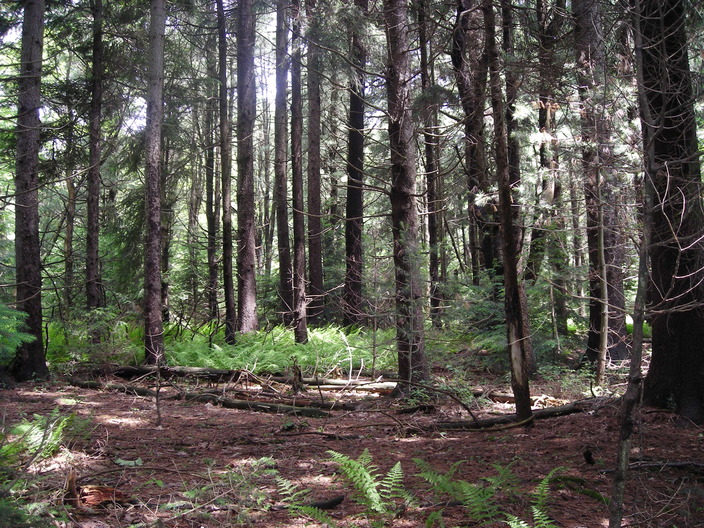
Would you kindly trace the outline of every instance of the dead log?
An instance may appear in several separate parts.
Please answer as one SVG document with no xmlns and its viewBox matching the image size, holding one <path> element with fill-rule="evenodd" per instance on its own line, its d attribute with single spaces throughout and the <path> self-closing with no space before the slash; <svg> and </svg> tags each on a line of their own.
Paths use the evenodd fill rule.
<svg viewBox="0 0 704 528">
<path fill-rule="evenodd" d="M 316 408 L 306 407 L 299 407 L 291 405 L 256 401 L 227 399 L 212 394 L 192 393 L 185 393 L 176 397 L 187 401 L 195 401 L 219 405 L 226 408 L 264 412 L 286 414 L 315 418 L 320 418 L 329 417 L 329 413 Z"/>
<path fill-rule="evenodd" d="M 585 411 L 588 406 L 598 403 L 598 400 L 606 400 L 603 398 L 595 398 L 593 399 L 574 402 L 560 406 L 534 410 L 531 420 L 525 421 L 519 421 L 515 414 L 511 414 L 505 415 L 473 421 L 456 421 L 438 422 L 426 428 L 426 430 L 446 430 L 469 431 L 490 431 L 499 428 L 514 427 L 525 423 L 529 423 L 535 420 L 562 416 Z"/>
<path fill-rule="evenodd" d="M 184 393 L 173 396 L 174 399 L 183 399 L 187 401 L 196 401 L 218 405 L 227 408 L 294 415 L 315 418 L 329 417 L 329 413 L 315 408 L 265 402 L 229 399 L 212 394 Z M 116 383 L 104 383 L 93 381 L 70 379 L 69 383 L 79 387 L 97 390 L 112 390 L 149 397 L 156 397 L 156 392 L 145 388 Z"/>
<path fill-rule="evenodd" d="M 159 373 L 157 374 L 164 379 L 191 377 L 204 380 L 215 383 L 221 383 L 228 382 L 233 383 L 238 381 L 241 375 L 241 370 L 221 369 L 179 366 L 156 366 L 143 365 L 139 366 L 123 366 L 116 369 L 113 374 L 119 377 L 127 379 L 133 379 Z"/>
</svg>

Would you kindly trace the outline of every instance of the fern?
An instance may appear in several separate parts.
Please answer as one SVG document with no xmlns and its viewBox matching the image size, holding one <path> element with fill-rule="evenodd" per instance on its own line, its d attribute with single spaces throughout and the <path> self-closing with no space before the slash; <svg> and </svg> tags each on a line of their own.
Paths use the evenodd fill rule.
<svg viewBox="0 0 704 528">
<path fill-rule="evenodd" d="M 325 512 L 321 509 L 316 507 L 304 504 L 303 502 L 311 491 L 307 489 L 299 489 L 298 485 L 288 480 L 281 477 L 276 478 L 278 490 L 284 501 L 287 505 L 289 512 L 307 517 L 325 526 L 333 528 L 337 526 L 334 520 Z"/>
</svg>

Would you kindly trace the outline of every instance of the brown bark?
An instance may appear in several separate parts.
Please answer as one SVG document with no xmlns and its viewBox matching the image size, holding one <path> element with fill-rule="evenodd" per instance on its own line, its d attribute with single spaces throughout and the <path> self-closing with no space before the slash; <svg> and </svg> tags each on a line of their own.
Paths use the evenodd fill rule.
<svg viewBox="0 0 704 528">
<path fill-rule="evenodd" d="M 296 343 L 305 343 L 308 339 L 307 328 L 306 265 L 305 247 L 306 243 L 305 226 L 303 167 L 303 112 L 302 89 L 302 60 L 301 9 L 300 0 L 292 0 L 291 76 L 291 138 L 293 221 L 293 290 L 294 334 Z"/>
<path fill-rule="evenodd" d="M 232 182 L 231 165 L 232 161 L 231 148 L 231 130 L 228 105 L 227 40 L 226 22 L 223 4 L 223 0 L 216 0 L 218 35 L 218 52 L 219 106 L 220 154 L 222 190 L 222 223 L 223 227 L 222 243 L 223 292 L 225 303 L 225 341 L 234 344 L 237 318 L 235 302 L 233 266 L 232 211 L 232 199 L 231 194 Z"/>
<path fill-rule="evenodd" d="M 215 146 L 213 132 L 213 127 L 215 111 L 214 104 L 215 98 L 209 97 L 206 103 L 203 138 L 205 155 L 206 205 L 207 251 L 208 279 L 207 295 L 208 301 L 208 313 L 211 321 L 217 321 L 219 317 L 218 300 L 218 278 L 219 277 L 217 243 L 218 227 L 220 223 L 219 213 L 220 209 L 220 186 L 215 176 Z M 208 68 L 214 78 L 215 75 L 214 68 Z"/>
<path fill-rule="evenodd" d="M 507 133 L 505 119 L 505 110 L 500 75 L 501 67 L 495 32 L 495 15 L 491 0 L 482 0 L 482 10 L 484 15 L 489 63 L 490 86 L 494 123 L 496 164 L 499 201 L 499 212 L 502 241 L 503 269 L 508 349 L 511 365 L 511 382 L 516 402 L 516 413 L 519 420 L 528 419 L 532 414 L 530 401 L 529 376 L 533 360 L 530 332 L 523 292 L 523 283 L 518 280 L 518 250 L 519 240 L 516 219 L 518 209 L 515 205 L 516 201 L 512 195 L 509 166 Z"/>
<path fill-rule="evenodd" d="M 87 179 L 86 214 L 86 306 L 89 312 L 104 305 L 101 284 L 99 248 L 100 226 L 100 179 L 102 148 L 101 130 L 102 110 L 103 75 L 103 9 L 102 0 L 93 0 L 91 5 L 93 14 L 93 32 L 91 78 L 91 97 L 89 123 L 89 134 L 90 138 L 89 153 L 89 165 Z M 96 332 L 91 332 L 91 339 L 94 343 L 100 341 L 100 334 Z"/>
<path fill-rule="evenodd" d="M 346 201 L 345 238 L 345 257 L 346 269 L 342 301 L 343 305 L 343 325 L 348 326 L 362 323 L 364 319 L 362 284 L 363 270 L 363 247 L 362 243 L 364 204 L 363 197 L 364 169 L 365 83 L 365 68 L 367 53 L 364 43 L 364 36 L 360 34 L 359 29 L 354 29 L 351 36 L 352 58 L 355 67 L 350 82 L 349 97 L 347 171 L 348 179 Z M 362 16 L 366 16 L 368 8 L 368 0 L 356 0 L 356 5 Z"/>
<path fill-rule="evenodd" d="M 42 325 L 41 264 L 39 228 L 39 158 L 41 125 L 40 121 L 42 58 L 45 4 L 43 0 L 25 1 L 18 88 L 17 142 L 15 184 L 15 247 L 16 269 L 16 308 L 26 313 L 27 332 L 35 337 L 34 342 L 21 344 L 9 370 L 18 382 L 34 378 L 46 379 L 49 375 L 43 347 Z"/>
<path fill-rule="evenodd" d="M 316 10 L 316 0 L 307 0 L 306 8 L 308 13 L 309 35 L 307 42 L 308 55 L 307 66 L 308 133 L 307 181 L 308 191 L 308 269 L 309 289 L 308 293 L 309 301 L 307 313 L 311 322 L 318 320 L 322 313 L 325 304 L 324 283 L 324 274 L 322 254 L 321 180 L 321 103 L 320 92 L 322 75 L 319 70 L 321 66 L 320 56 L 321 50 L 316 41 L 317 37 L 316 32 L 320 31 L 319 22 L 322 13 Z"/>
<path fill-rule="evenodd" d="M 237 275 L 238 281 L 238 331 L 242 333 L 252 332 L 258 329 L 256 291 L 256 215 L 254 185 L 254 125 L 256 117 L 256 88 L 254 70 L 254 51 L 256 31 L 256 17 L 252 11 L 252 0 L 242 0 L 239 5 L 237 41 L 238 111 L 237 137 L 238 185 L 237 203 L 238 233 Z"/>
<path fill-rule="evenodd" d="M 423 134 L 425 171 L 427 195 L 427 219 L 429 254 L 430 306 L 430 315 L 434 327 L 442 327 L 441 314 L 442 296 L 440 260 L 440 246 L 442 242 L 442 233 L 443 199 L 441 193 L 441 185 L 439 167 L 439 136 L 437 124 L 438 107 L 434 104 L 429 104 L 423 115 L 424 123 Z M 432 43 L 427 34 L 430 26 L 426 12 L 427 4 L 426 0 L 422 0 L 417 7 L 418 26 L 420 46 L 421 86 L 424 93 L 430 93 L 434 83 L 434 63 L 430 60 L 432 56 Z"/>
<path fill-rule="evenodd" d="M 410 58 L 408 8 L 407 0 L 384 0 L 384 15 L 388 49 L 387 75 L 388 123 L 391 157 L 391 187 L 390 192 L 393 239 L 393 255 L 395 272 L 396 316 L 396 332 L 399 372 L 399 392 L 408 393 L 412 387 L 409 382 L 418 383 L 428 378 L 428 369 L 424 345 L 423 282 L 420 276 L 420 257 L 418 243 L 418 232 L 419 228 L 416 199 L 416 182 L 414 133 L 410 100 Z"/>
<path fill-rule="evenodd" d="M 492 219 L 487 214 L 489 208 L 480 209 L 475 202 L 475 198 L 478 193 L 488 190 L 488 180 L 486 176 L 486 158 L 484 144 L 484 106 L 487 78 L 487 58 L 481 30 L 481 19 L 476 8 L 476 3 L 471 0 L 458 0 L 456 8 L 456 16 L 452 42 L 451 59 L 462 107 L 465 115 L 464 122 L 464 163 L 467 181 L 469 233 L 469 252 L 473 284 L 478 285 L 482 264 L 487 268 L 493 268 L 496 231 L 486 226 Z"/>
<path fill-rule="evenodd" d="M 284 323 L 288 324 L 292 322 L 293 303 L 293 275 L 290 242 L 289 237 L 287 175 L 287 125 L 288 49 L 288 3 L 284 0 L 277 0 L 276 33 L 276 86 L 274 126 L 275 146 L 275 172 L 274 199 L 276 211 L 277 238 L 279 262 L 279 294 Z"/>
<path fill-rule="evenodd" d="M 146 188 L 146 218 L 147 228 L 145 246 L 145 292 L 144 307 L 145 329 L 145 362 L 151 364 L 159 364 L 163 362 L 163 333 L 161 283 L 161 143 L 163 111 L 164 57 L 165 23 L 166 17 L 164 0 L 151 0 L 151 10 L 149 49 L 149 67 L 147 91 L 147 121 L 145 130 L 146 152 L 145 184 Z"/>
<path fill-rule="evenodd" d="M 640 80 L 641 100 L 646 157 L 646 178 L 652 182 L 656 197 L 652 217 L 651 280 L 648 298 L 652 331 L 652 357 L 644 388 L 644 402 L 664 408 L 673 403 L 683 420 L 704 423 L 704 355 L 700 352 L 704 338 L 704 311 L 701 306 L 704 263 L 704 216 L 701 198 L 701 178 L 686 30 L 686 8 L 683 0 L 641 0 L 638 12 L 642 45 L 636 52 L 642 53 Z"/>
</svg>

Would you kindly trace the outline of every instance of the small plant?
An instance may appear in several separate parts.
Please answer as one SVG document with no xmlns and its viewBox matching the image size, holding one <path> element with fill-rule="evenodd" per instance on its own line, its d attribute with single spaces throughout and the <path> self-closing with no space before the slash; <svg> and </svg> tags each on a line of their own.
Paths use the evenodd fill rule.
<svg viewBox="0 0 704 528">
<path fill-rule="evenodd" d="M 355 491 L 354 499 L 366 508 L 366 515 L 370 518 L 372 526 L 383 526 L 386 520 L 393 517 L 407 505 L 414 502 L 412 495 L 406 490 L 403 483 L 404 477 L 401 463 L 397 462 L 385 475 L 381 474 L 379 469 L 374 463 L 369 451 L 365 449 L 357 459 L 353 459 L 347 455 L 332 450 L 328 451 L 332 461 L 338 463 L 340 471 L 344 478 L 351 483 Z"/>
<path fill-rule="evenodd" d="M 288 480 L 281 477 L 277 477 L 277 485 L 279 493 L 285 502 L 290 513 L 310 518 L 319 523 L 326 526 L 335 528 L 337 525 L 333 519 L 324 511 L 308 502 L 308 497 L 311 491 L 307 489 L 302 489 L 296 484 Z"/>
<path fill-rule="evenodd" d="M 34 341 L 35 337 L 23 331 L 26 314 L 8 307 L 4 304 L 0 304 L 0 366 L 6 366 L 13 358 L 18 347 L 22 344 Z"/>
</svg>

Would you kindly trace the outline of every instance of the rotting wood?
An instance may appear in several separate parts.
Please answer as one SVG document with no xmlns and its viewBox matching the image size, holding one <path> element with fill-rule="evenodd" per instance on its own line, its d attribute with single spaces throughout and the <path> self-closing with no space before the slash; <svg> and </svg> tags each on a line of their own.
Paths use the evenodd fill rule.
<svg viewBox="0 0 704 528">
<path fill-rule="evenodd" d="M 266 402 L 229 399 L 212 394 L 182 393 L 174 396 L 175 399 L 190 401 L 197 401 L 221 406 L 225 408 L 238 409 L 263 412 L 287 414 L 315 418 L 329 417 L 329 413 L 319 409 L 315 408 Z M 107 383 L 72 379 L 68 382 L 78 387 L 99 390 L 113 390 L 150 397 L 156 397 L 156 392 L 145 388 L 116 383 Z"/>
<path fill-rule="evenodd" d="M 504 415 L 475 421 L 458 421 L 438 422 L 426 428 L 426 430 L 446 430 L 469 431 L 489 431 L 496 430 L 497 426 L 507 425 L 513 427 L 525 424 L 531 423 L 535 420 L 562 416 L 586 411 L 586 407 L 590 404 L 593 405 L 610 398 L 596 398 L 567 404 L 560 406 L 534 410 L 531 419 L 520 421 L 519 422 L 515 414 Z"/>
<path fill-rule="evenodd" d="M 195 367 L 177 366 L 163 366 L 159 367 L 151 365 L 144 365 L 140 366 L 123 366 L 116 369 L 113 374 L 119 377 L 127 379 L 132 379 L 158 373 L 162 378 L 166 379 L 188 377 L 193 377 L 197 379 L 203 379 L 213 382 L 228 382 L 232 383 L 237 382 L 242 374 L 242 370 L 220 369 Z"/>
</svg>

